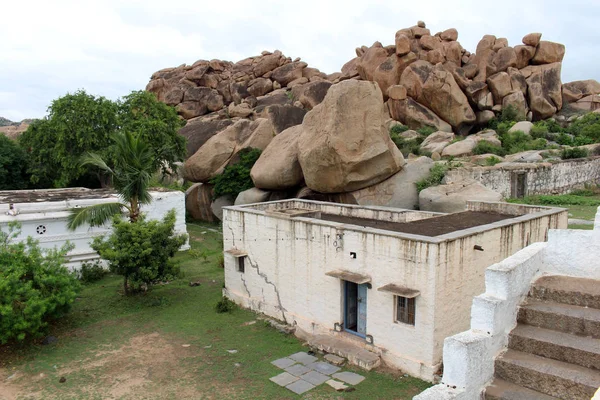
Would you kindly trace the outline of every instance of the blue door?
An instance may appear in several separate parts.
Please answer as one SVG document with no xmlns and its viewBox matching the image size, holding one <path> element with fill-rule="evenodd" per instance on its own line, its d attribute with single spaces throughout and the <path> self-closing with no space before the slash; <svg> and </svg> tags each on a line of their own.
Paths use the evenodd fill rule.
<svg viewBox="0 0 600 400">
<path fill-rule="evenodd" d="M 356 334 L 363 337 L 366 335 L 367 303 L 367 285 L 361 284 L 361 285 L 348 281 L 344 281 L 344 329 L 349 332 Z"/>
</svg>

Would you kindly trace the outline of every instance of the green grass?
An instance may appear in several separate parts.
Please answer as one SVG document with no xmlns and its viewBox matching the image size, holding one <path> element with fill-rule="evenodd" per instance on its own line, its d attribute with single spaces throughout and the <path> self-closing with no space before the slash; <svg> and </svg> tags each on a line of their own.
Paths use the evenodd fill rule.
<svg viewBox="0 0 600 400">
<path fill-rule="evenodd" d="M 218 265 L 222 250 L 220 226 L 208 224 L 187 224 L 193 252 L 179 253 L 177 258 L 185 275 L 182 279 L 155 287 L 149 293 L 126 298 L 121 294 L 122 277 L 110 275 L 97 282 L 85 286 L 69 315 L 51 326 L 48 333 L 59 338 L 56 344 L 45 346 L 35 343 L 0 346 L 0 393 L 32 394 L 33 398 L 65 399 L 144 398 L 286 399 L 303 398 L 271 382 L 269 378 L 281 372 L 270 361 L 307 349 L 296 337 L 282 334 L 258 319 L 256 314 L 239 308 L 230 313 L 217 314 L 214 307 L 220 299 L 224 281 L 223 270 Z M 324 384 L 306 394 L 304 398 L 317 399 L 408 399 L 428 387 L 429 383 L 394 372 L 377 371 L 365 372 L 352 367 L 343 368 L 365 375 L 367 379 L 357 386 L 355 392 L 339 393 Z M 189 283 L 198 281 L 200 286 L 190 288 Z M 60 377 L 65 377 L 67 382 L 59 383 Z M 226 350 L 238 350 L 234 355 Z M 16 373 L 11 380 L 5 379 Z"/>
</svg>

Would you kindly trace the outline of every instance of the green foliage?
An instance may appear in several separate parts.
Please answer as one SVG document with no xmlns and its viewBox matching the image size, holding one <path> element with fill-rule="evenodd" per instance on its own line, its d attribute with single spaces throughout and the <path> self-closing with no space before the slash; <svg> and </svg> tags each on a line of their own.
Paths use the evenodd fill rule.
<svg viewBox="0 0 600 400">
<path fill-rule="evenodd" d="M 222 297 L 216 305 L 214 310 L 218 313 L 230 313 L 235 310 L 237 306 L 234 302 L 229 299 L 225 297 Z"/>
<path fill-rule="evenodd" d="M 175 218 L 175 211 L 171 210 L 165 216 L 162 222 L 154 220 L 147 221 L 141 216 L 136 222 L 131 223 L 115 216 L 113 220 L 113 231 L 107 239 L 97 238 L 92 242 L 92 247 L 104 259 L 108 261 L 111 272 L 124 276 L 124 290 L 125 294 L 146 289 L 152 284 L 160 281 L 171 280 L 179 275 L 179 269 L 171 259 L 186 240 L 186 235 L 174 235 Z"/>
<path fill-rule="evenodd" d="M 561 159 L 573 159 L 584 158 L 588 156 L 589 155 L 589 151 L 587 149 L 583 148 L 579 148 L 575 147 L 576 148 L 564 148 L 561 153 Z"/>
<path fill-rule="evenodd" d="M 417 182 L 416 181 L 417 191 L 420 192 L 428 187 L 440 185 L 448 169 L 448 165 L 439 163 L 433 166 L 430 171 L 428 177 Z"/>
<path fill-rule="evenodd" d="M 29 182 L 29 176 L 27 173 L 28 155 L 18 143 L 0 134 L 0 190 L 14 190 L 27 189 Z"/>
<path fill-rule="evenodd" d="M 525 120 L 524 116 L 519 114 L 516 108 L 512 105 L 508 105 L 507 107 L 503 107 L 500 117 L 500 122 L 517 122 Z"/>
<path fill-rule="evenodd" d="M 551 119 L 540 121 L 536 121 L 530 131 L 530 135 L 535 139 L 540 138 L 544 138 L 550 140 L 555 140 L 565 131 L 555 120 Z M 558 135 L 548 135 L 553 133 Z"/>
<path fill-rule="evenodd" d="M 397 125 L 392 126 L 390 130 L 390 136 L 394 135 L 392 134 L 398 135 L 410 129 L 406 126 L 401 124 L 397 124 Z"/>
<path fill-rule="evenodd" d="M 60 317 L 68 311 L 77 294 L 79 287 L 77 279 L 64 265 L 64 257 L 74 246 L 66 243 L 62 248 L 44 251 L 39 247 L 38 242 L 29 237 L 25 242 L 15 242 L 14 239 L 21 233 L 18 224 L 10 224 L 8 232 L 0 231 L 0 343 L 5 343 L 14 339 L 21 341 L 29 337 L 35 337 L 42 334 L 49 321 Z"/>
<path fill-rule="evenodd" d="M 86 283 L 90 283 L 95 282 L 101 279 L 110 272 L 105 268 L 103 266 L 99 260 L 92 262 L 86 262 L 82 263 L 79 272 L 79 278 L 81 282 Z"/>
<path fill-rule="evenodd" d="M 511 203 L 557 206 L 564 205 L 587 206 L 591 206 L 595 207 L 600 206 L 600 199 L 570 194 L 565 195 L 549 195 L 529 196 L 519 199 L 508 199 L 507 201 Z"/>
<path fill-rule="evenodd" d="M 589 113 L 579 118 L 575 121 L 567 128 L 567 132 L 574 135 L 577 138 L 585 138 L 593 143 L 600 142 L 600 113 Z"/>
<path fill-rule="evenodd" d="M 110 183 L 104 175 L 91 173 L 90 166 L 80 162 L 80 158 L 87 153 L 97 153 L 110 167 L 114 166 L 114 150 L 111 136 L 116 132 L 129 133 L 147 143 L 154 156 L 152 162 L 154 170 L 162 169 L 163 173 L 176 170 L 175 162 L 182 161 L 185 155 L 185 139 L 176 132 L 183 125 L 174 108 L 159 102 L 152 93 L 141 91 L 133 92 L 115 103 L 103 97 L 96 97 L 81 90 L 73 94 L 68 94 L 53 101 L 48 110 L 49 114 L 45 119 L 34 121 L 20 139 L 21 144 L 29 152 L 31 181 L 39 187 L 62 187 L 79 185 L 96 187 Z"/>
<path fill-rule="evenodd" d="M 253 187 L 254 185 L 250 176 L 250 171 L 261 154 L 261 150 L 253 148 L 245 148 L 238 153 L 239 161 L 233 164 L 226 166 L 223 173 L 210 180 L 210 183 L 214 185 L 214 194 L 215 198 L 223 196 L 229 196 L 234 200 L 240 192 L 247 190 Z"/>
<path fill-rule="evenodd" d="M 505 149 L 486 140 L 481 140 L 476 145 L 473 150 L 473 154 L 477 155 L 486 154 L 495 154 L 501 156 L 507 155 Z"/>
<path fill-rule="evenodd" d="M 547 141 L 542 138 L 534 139 L 529 135 L 521 131 L 514 131 L 512 132 L 508 132 L 500 135 L 500 139 L 502 143 L 502 146 L 507 155 L 530 150 L 542 150 L 547 148 Z"/>
<path fill-rule="evenodd" d="M 437 129 L 433 127 L 429 126 L 427 126 L 417 129 L 417 133 L 418 133 L 423 136 L 426 137 L 433 133 L 437 131 Z"/>
<path fill-rule="evenodd" d="M 493 166 L 503 161 L 499 158 L 494 156 L 491 156 L 486 158 L 485 163 L 486 166 Z"/>
<path fill-rule="evenodd" d="M 79 157 L 89 151 L 98 151 L 104 156 L 110 156 L 110 135 L 117 129 L 117 107 L 115 103 L 103 97 L 96 97 L 81 90 L 73 94 L 68 94 L 53 101 L 48 110 L 48 116 L 42 120 L 35 121 L 20 138 L 21 145 L 29 151 L 31 161 L 30 170 L 32 182 L 45 186 L 64 187 L 81 178 L 88 172 L 87 168 L 79 163 Z"/>
<path fill-rule="evenodd" d="M 571 195 L 576 196 L 590 197 L 594 196 L 598 194 L 598 188 L 595 190 L 591 188 L 587 187 L 588 188 L 576 190 L 570 193 Z"/>
</svg>

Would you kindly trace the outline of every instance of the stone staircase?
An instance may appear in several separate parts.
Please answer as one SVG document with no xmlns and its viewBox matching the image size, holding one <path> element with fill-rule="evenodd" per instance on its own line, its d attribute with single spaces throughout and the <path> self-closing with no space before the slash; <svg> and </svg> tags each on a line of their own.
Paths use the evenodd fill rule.
<svg viewBox="0 0 600 400">
<path fill-rule="evenodd" d="M 485 399 L 490 400 L 546 400 L 550 399 L 587 400 L 592 398 L 600 386 L 600 281 L 596 280 L 558 276 L 547 276 L 539 279 L 533 284 L 525 303 L 521 305 L 518 314 L 518 326 L 510 333 L 508 350 L 495 360 L 495 379 L 485 390 Z"/>
</svg>

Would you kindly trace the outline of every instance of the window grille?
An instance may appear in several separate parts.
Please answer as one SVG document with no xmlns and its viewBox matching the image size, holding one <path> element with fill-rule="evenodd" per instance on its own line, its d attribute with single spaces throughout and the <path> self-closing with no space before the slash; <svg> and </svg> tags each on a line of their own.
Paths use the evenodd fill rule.
<svg viewBox="0 0 600 400">
<path fill-rule="evenodd" d="M 415 298 L 409 298 L 400 296 L 396 296 L 396 322 L 405 323 L 411 325 L 415 325 Z"/>
</svg>

